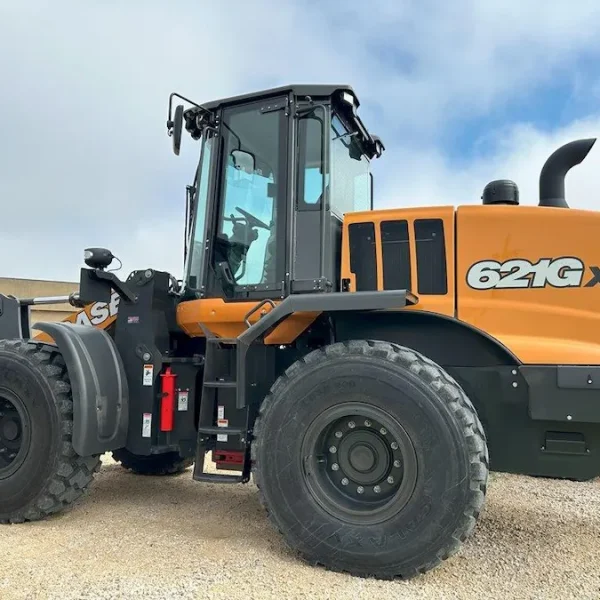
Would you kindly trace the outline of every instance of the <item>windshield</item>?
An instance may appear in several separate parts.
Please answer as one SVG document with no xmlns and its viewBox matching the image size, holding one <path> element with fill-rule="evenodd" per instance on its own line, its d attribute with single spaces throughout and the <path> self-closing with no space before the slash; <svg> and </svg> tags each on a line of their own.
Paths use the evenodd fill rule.
<svg viewBox="0 0 600 600">
<path fill-rule="evenodd" d="M 206 212 L 208 197 L 208 187 L 209 167 L 212 150 L 213 138 L 203 138 L 200 161 L 198 167 L 194 184 L 194 195 L 195 215 L 191 239 L 189 243 L 190 252 L 189 256 L 188 287 L 192 289 L 198 289 L 201 284 L 200 281 L 204 259 L 205 246 Z"/>
</svg>

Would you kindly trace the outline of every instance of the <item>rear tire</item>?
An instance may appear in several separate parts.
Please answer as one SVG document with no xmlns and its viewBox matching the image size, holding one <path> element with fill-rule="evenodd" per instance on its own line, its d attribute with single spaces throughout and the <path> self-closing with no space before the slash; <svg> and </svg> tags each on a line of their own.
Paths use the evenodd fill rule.
<svg viewBox="0 0 600 600">
<path fill-rule="evenodd" d="M 100 456 L 82 457 L 77 455 L 72 446 L 73 416 L 73 402 L 68 374 L 63 358 L 57 349 L 42 344 L 20 340 L 1 340 L 0 348 L 0 523 L 20 523 L 26 521 L 36 521 L 63 510 L 75 503 L 87 490 L 100 466 Z"/>
<path fill-rule="evenodd" d="M 317 350 L 292 365 L 276 382 L 263 404 L 256 425 L 253 446 L 253 471 L 264 507 L 289 546 L 311 564 L 320 564 L 332 570 L 385 579 L 409 578 L 432 569 L 457 552 L 473 531 L 484 503 L 488 474 L 488 453 L 484 432 L 473 406 L 455 380 L 430 360 L 407 348 L 384 342 L 357 341 L 336 344 Z"/>
<path fill-rule="evenodd" d="M 112 453 L 114 460 L 120 463 L 126 469 L 138 475 L 155 476 L 176 475 L 182 473 L 193 465 L 194 460 L 190 458 L 182 458 L 178 452 L 172 452 L 147 456 L 135 455 L 125 449 L 120 449 Z"/>
</svg>

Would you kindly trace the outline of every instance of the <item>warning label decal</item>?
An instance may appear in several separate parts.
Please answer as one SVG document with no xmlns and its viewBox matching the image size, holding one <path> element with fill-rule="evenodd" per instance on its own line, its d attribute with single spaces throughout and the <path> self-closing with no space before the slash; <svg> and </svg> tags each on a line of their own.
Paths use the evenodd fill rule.
<svg viewBox="0 0 600 600">
<path fill-rule="evenodd" d="M 154 370 L 154 366 L 151 364 L 145 364 L 143 368 L 143 386 L 152 386 L 154 377 L 153 378 Z"/>
</svg>

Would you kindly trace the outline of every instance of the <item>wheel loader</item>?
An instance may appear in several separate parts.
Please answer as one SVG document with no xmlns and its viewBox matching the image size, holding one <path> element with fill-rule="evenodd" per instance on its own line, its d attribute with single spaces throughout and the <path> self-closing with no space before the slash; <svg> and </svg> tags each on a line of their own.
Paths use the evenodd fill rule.
<svg viewBox="0 0 600 600">
<path fill-rule="evenodd" d="M 484 505 L 489 470 L 584 481 L 600 476 L 600 259 L 595 248 L 600 231 L 600 213 L 569 208 L 565 198 L 565 176 L 588 155 L 595 139 L 576 140 L 550 155 L 540 174 L 538 203 L 520 203 L 518 186 L 503 178 L 485 185 L 481 201 L 465 197 L 465 205 L 375 209 L 370 164 L 385 152 L 383 141 L 371 133 L 360 118 L 358 96 L 349 85 L 300 85 L 281 87 L 200 104 L 174 93 L 169 98 L 167 128 L 176 156 L 188 134 L 199 155 L 195 176 L 187 187 L 183 278 L 147 266 L 121 279 L 111 267 L 116 256 L 103 247 L 86 249 L 78 292 L 67 298 L 0 298 L 0 521 L 9 524 L 42 519 L 69 507 L 86 493 L 106 452 L 135 474 L 166 475 L 189 472 L 195 481 L 222 484 L 256 483 L 264 507 L 284 542 L 308 563 L 359 576 L 406 578 L 425 573 L 456 553 L 474 530 Z M 30 306 L 60 300 L 77 307 L 65 322 L 30 323 Z"/>
</svg>

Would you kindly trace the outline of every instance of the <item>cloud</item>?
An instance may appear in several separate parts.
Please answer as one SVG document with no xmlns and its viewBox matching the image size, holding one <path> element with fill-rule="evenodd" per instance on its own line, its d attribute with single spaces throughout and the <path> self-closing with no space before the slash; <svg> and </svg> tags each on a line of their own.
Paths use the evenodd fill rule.
<svg viewBox="0 0 600 600">
<path fill-rule="evenodd" d="M 578 97 L 585 97 L 589 71 L 600 52 L 600 8 L 596 2 L 540 2 L 458 0 L 448 5 L 432 0 L 410 1 L 380 0 L 375 11 L 360 1 L 283 3 L 272 0 L 202 4 L 191 0 L 169 3 L 150 0 L 90 2 L 33 0 L 26 3 L 0 4 L 0 112 L 4 116 L 0 152 L 0 275 L 77 280 L 83 248 L 94 245 L 109 246 L 124 262 L 124 271 L 152 266 L 181 274 L 184 192 L 193 175 L 198 148 L 186 138 L 182 157 L 173 157 L 165 129 L 167 95 L 174 90 L 201 101 L 292 82 L 343 82 L 355 86 L 366 123 L 385 140 L 388 151 L 376 167 L 378 197 L 384 205 L 477 202 L 487 180 L 509 176 L 520 184 L 523 199 L 536 199 L 537 176 L 545 157 L 564 139 L 598 133 L 598 117 L 547 130 L 536 125 L 511 121 L 510 105 L 520 101 L 547 103 L 543 93 L 557 78 L 571 86 Z M 456 166 L 447 140 L 476 117 L 489 118 L 502 113 L 506 127 L 474 139 L 471 160 Z M 595 154 L 569 176 L 569 195 L 590 206 L 598 182 L 593 166 L 600 158 Z"/>
<path fill-rule="evenodd" d="M 382 173 L 377 189 L 376 205 L 381 208 L 426 205 L 480 204 L 484 185 L 495 179 L 511 179 L 519 185 L 521 205 L 536 205 L 539 200 L 539 174 L 549 155 L 565 143 L 578 139 L 596 137 L 600 132 L 600 111 L 597 115 L 575 122 L 566 127 L 550 132 L 544 132 L 528 124 L 517 124 L 504 129 L 488 139 L 488 145 L 494 148 L 492 152 L 475 158 L 461 168 L 455 167 L 449 159 L 440 152 L 434 150 L 414 152 L 410 150 L 398 151 L 379 159 L 389 165 L 381 165 L 380 171 L 385 172 L 388 166 L 391 173 Z M 569 172 L 566 179 L 566 200 L 573 209 L 600 210 L 597 197 L 600 186 L 600 142 L 597 142 L 584 161 Z M 398 179 L 394 174 L 400 170 L 405 171 L 411 176 Z"/>
</svg>

